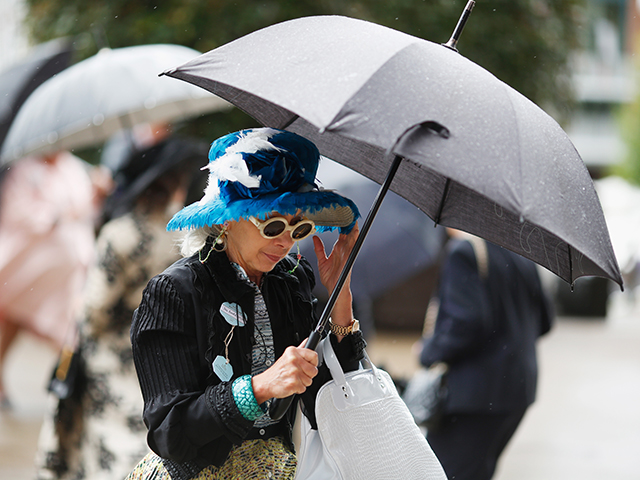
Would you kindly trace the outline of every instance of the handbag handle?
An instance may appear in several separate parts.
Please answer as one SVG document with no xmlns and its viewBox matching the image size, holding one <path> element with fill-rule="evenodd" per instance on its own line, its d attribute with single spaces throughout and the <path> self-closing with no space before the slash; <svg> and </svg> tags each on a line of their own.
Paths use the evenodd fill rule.
<svg viewBox="0 0 640 480">
<path fill-rule="evenodd" d="M 328 336 L 320 342 L 323 358 L 329 369 L 332 377 L 336 384 L 342 386 L 347 385 L 345 374 L 334 351 Z M 361 363 L 364 368 L 371 368 L 376 378 L 378 375 L 378 371 L 365 350 L 363 350 L 364 357 Z"/>
</svg>

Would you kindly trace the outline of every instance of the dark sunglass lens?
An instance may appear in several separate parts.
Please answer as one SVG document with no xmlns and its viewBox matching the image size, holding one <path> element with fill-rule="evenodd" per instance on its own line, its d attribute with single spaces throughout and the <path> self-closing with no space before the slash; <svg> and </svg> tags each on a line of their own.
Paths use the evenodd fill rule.
<svg viewBox="0 0 640 480">
<path fill-rule="evenodd" d="M 264 227 L 263 232 L 267 237 L 276 237 L 282 234 L 286 227 L 286 225 L 282 220 L 278 220 L 270 223 Z"/>
<path fill-rule="evenodd" d="M 311 224 L 307 223 L 301 225 L 293 230 L 292 235 L 293 239 L 301 239 L 307 236 L 311 232 L 312 228 L 313 228 Z"/>
</svg>

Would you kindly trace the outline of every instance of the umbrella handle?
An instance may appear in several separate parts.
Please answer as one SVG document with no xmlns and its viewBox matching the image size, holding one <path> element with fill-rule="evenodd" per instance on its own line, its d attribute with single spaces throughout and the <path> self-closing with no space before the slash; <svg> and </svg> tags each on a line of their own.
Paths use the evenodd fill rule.
<svg viewBox="0 0 640 480">
<path fill-rule="evenodd" d="M 329 298 L 318 323 L 315 330 L 311 333 L 304 347 L 314 350 L 317 346 L 328 323 L 332 310 L 359 252 L 376 215 L 402 161 L 402 156 L 396 155 L 390 167 L 384 182 L 379 190 L 350 254 L 344 266 L 340 276 Z M 274 420 L 279 420 L 284 414 L 292 403 L 294 395 L 286 398 L 273 400 L 269 409 L 269 416 Z"/>
<path fill-rule="evenodd" d="M 291 405 L 295 395 L 284 398 L 274 399 L 271 404 L 269 410 L 269 416 L 274 420 L 278 420 L 282 418 Z M 315 329 L 309 336 L 304 348 L 315 350 L 321 339 L 322 333 Z"/>
</svg>

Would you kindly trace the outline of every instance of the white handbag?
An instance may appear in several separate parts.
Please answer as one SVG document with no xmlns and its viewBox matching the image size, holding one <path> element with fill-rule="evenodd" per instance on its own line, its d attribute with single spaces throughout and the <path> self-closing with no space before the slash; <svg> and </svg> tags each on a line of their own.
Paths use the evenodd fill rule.
<svg viewBox="0 0 640 480">
<path fill-rule="evenodd" d="M 318 348 L 331 372 L 333 379 L 322 386 L 317 395 L 315 412 L 319 430 L 313 430 L 304 414 L 301 420 L 301 439 L 295 480 L 323 480 L 328 479 L 361 480 L 446 480 L 446 476 L 439 462 L 397 391 L 388 373 L 375 367 L 365 352 L 364 368 L 344 374 L 328 339 L 321 342 Z"/>
</svg>

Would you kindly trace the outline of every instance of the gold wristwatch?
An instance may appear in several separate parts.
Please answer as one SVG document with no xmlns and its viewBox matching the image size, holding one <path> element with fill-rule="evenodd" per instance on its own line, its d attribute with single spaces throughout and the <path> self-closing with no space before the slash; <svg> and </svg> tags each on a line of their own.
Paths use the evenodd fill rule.
<svg viewBox="0 0 640 480">
<path fill-rule="evenodd" d="M 330 321 L 330 328 L 331 332 L 335 335 L 344 336 L 351 334 L 359 330 L 359 321 L 354 318 L 349 326 L 345 326 L 337 325 Z"/>
</svg>

